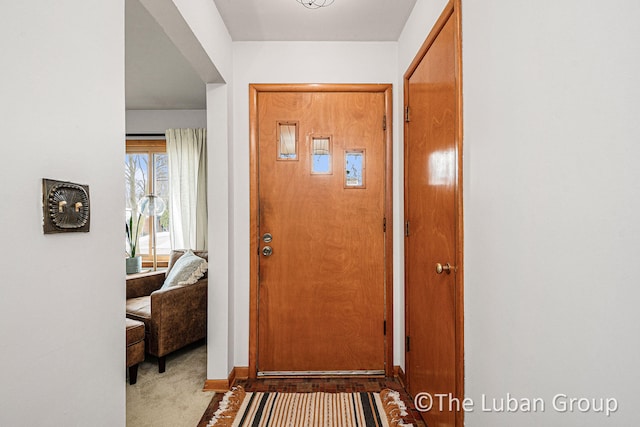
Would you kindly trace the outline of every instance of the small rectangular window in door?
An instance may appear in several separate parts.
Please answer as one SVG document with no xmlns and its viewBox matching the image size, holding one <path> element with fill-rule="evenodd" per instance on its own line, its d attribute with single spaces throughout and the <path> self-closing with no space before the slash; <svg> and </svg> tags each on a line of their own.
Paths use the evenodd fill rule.
<svg viewBox="0 0 640 427">
<path fill-rule="evenodd" d="M 277 127 L 277 141 L 278 145 L 277 156 L 277 160 L 298 160 L 298 127 L 296 122 L 278 122 Z"/>
<path fill-rule="evenodd" d="M 331 174 L 332 172 L 331 138 L 323 136 L 320 137 L 316 136 L 311 136 L 311 174 Z"/>
<path fill-rule="evenodd" d="M 357 149 L 355 150 L 349 150 L 345 151 L 344 188 L 365 188 L 365 149 Z"/>
</svg>

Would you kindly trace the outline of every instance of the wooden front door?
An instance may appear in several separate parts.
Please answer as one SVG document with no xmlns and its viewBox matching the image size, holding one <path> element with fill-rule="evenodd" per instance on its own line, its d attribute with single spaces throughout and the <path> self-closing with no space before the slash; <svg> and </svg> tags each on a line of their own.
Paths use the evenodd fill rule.
<svg viewBox="0 0 640 427">
<path fill-rule="evenodd" d="M 406 326 L 407 336 L 406 362 L 408 390 L 414 396 L 424 392 L 434 396 L 440 394 L 463 399 L 462 304 L 462 270 L 461 143 L 461 126 L 459 40 L 458 16 L 451 3 L 430 34 L 421 51 L 405 76 L 405 102 L 409 109 L 405 130 L 405 218 L 407 222 L 405 245 Z M 441 406 L 437 400 L 430 410 L 421 414 L 430 427 L 462 425 L 462 412 L 449 410 L 450 399 L 446 397 Z"/>
<path fill-rule="evenodd" d="M 256 264 L 255 310 L 256 352 L 255 369 L 258 375 L 284 375 L 331 373 L 385 373 L 387 348 L 385 325 L 390 295 L 387 291 L 387 232 L 389 228 L 387 198 L 388 142 L 385 117 L 390 97 L 390 87 L 378 85 L 372 90 L 339 86 L 324 87 L 296 86 L 277 87 L 253 85 L 252 131 L 255 138 L 253 157 L 256 176 L 255 234 L 251 237 Z"/>
</svg>

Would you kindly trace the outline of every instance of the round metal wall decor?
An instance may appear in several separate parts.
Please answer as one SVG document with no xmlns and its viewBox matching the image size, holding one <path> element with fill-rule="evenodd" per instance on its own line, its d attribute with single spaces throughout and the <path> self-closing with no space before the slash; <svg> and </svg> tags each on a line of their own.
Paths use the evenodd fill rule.
<svg viewBox="0 0 640 427">
<path fill-rule="evenodd" d="M 43 187 L 44 233 L 79 232 L 89 232 L 90 208 L 89 191 L 88 186 L 67 182 L 43 179 Z"/>
</svg>

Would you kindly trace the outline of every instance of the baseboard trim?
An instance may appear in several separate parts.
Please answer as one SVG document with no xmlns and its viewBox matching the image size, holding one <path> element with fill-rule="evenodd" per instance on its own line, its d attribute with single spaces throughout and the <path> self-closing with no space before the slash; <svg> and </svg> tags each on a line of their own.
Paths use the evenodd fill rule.
<svg viewBox="0 0 640 427">
<path fill-rule="evenodd" d="M 403 372 L 403 368 L 397 365 L 395 366 L 394 367 L 394 377 L 398 378 L 402 386 L 402 387 L 406 389 L 406 376 L 404 370 Z"/>
<path fill-rule="evenodd" d="M 231 386 L 235 385 L 236 380 L 241 379 L 248 379 L 249 375 L 249 368 L 250 367 L 247 366 L 243 367 L 234 367 L 233 371 L 232 372 L 234 375 L 232 379 L 230 373 L 230 384 Z"/>
<path fill-rule="evenodd" d="M 224 392 L 228 391 L 235 384 L 236 380 L 241 379 L 247 379 L 248 377 L 249 367 L 234 367 L 230 373 L 227 379 L 207 379 L 204 384 L 203 391 Z"/>
<path fill-rule="evenodd" d="M 203 389 L 204 392 L 225 392 L 229 390 L 229 383 L 227 379 L 214 379 L 216 380 L 206 379 Z"/>
</svg>

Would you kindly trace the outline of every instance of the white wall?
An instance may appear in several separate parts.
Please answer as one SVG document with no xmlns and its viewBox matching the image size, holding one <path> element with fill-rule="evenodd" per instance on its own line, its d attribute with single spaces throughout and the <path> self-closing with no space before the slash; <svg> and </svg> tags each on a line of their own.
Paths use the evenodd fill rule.
<svg viewBox="0 0 640 427">
<path fill-rule="evenodd" d="M 207 139 L 208 147 L 208 197 L 209 239 L 213 244 L 209 245 L 209 255 L 208 328 L 208 361 L 207 378 L 220 380 L 227 378 L 233 367 L 233 349 L 234 345 L 233 320 L 233 250 L 234 243 L 232 206 L 233 208 L 233 197 L 230 179 L 232 168 L 229 142 L 232 138 L 230 130 L 230 92 L 228 84 L 208 84 L 207 89 L 207 119 L 209 127 Z"/>
<path fill-rule="evenodd" d="M 180 25 L 184 19 L 201 46 L 190 46 L 189 51 L 203 49 L 214 67 L 209 78 L 200 73 L 207 84 L 207 110 L 197 114 L 199 123 L 203 112 L 206 123 L 207 132 L 208 147 L 208 190 L 209 242 L 215 242 L 209 249 L 208 346 L 207 379 L 226 379 L 233 365 L 233 354 L 234 326 L 232 321 L 233 277 L 232 267 L 234 238 L 232 230 L 233 186 L 230 161 L 233 117 L 229 112 L 232 104 L 231 86 L 233 81 L 232 68 L 232 41 L 213 1 L 207 0 L 170 0 L 183 18 L 176 19 L 171 6 L 162 1 L 142 1 L 160 16 L 170 17 L 169 21 L 178 25 L 177 31 L 182 36 Z M 184 56 L 198 60 L 198 64 L 193 64 L 195 69 L 202 69 L 201 57 L 197 54 Z M 189 115 L 189 121 L 196 116 Z"/>
<path fill-rule="evenodd" d="M 465 302 L 466 392 L 478 408 L 467 416 L 467 426 L 630 426 L 639 424 L 638 358 L 640 351 L 640 313 L 637 308 L 640 278 L 640 204 L 639 83 L 640 3 L 630 0 L 584 2 L 576 0 L 532 2 L 525 0 L 463 1 L 463 46 L 465 150 Z M 576 398 L 618 398 L 620 411 L 608 417 L 600 413 L 560 413 L 552 407 L 554 395 L 563 393 Z M 545 412 L 533 413 L 482 412 L 479 399 L 506 398 L 507 392 L 517 398 L 542 398 L 546 405 Z"/>
<path fill-rule="evenodd" d="M 171 0 L 178 9 L 216 68 L 225 83 L 230 83 L 232 79 L 231 71 L 232 69 L 232 51 L 231 38 L 218 10 L 214 2 L 210 0 Z M 206 80 L 205 83 L 214 83 L 218 84 L 223 82 L 218 81 Z"/>
<path fill-rule="evenodd" d="M 126 133 L 145 134 L 154 133 L 165 133 L 166 129 L 177 128 L 207 128 L 207 110 L 126 110 Z"/>
<path fill-rule="evenodd" d="M 125 424 L 125 278 L 122 236 L 124 213 L 122 162 L 124 151 L 124 1 L 92 2 L 71 0 L 63 2 L 4 2 L 0 38 L 5 59 L 2 66 L 0 114 L 3 123 L 2 154 L 0 158 L 2 244 L 0 248 L 0 268 L 2 272 L 0 299 L 0 426 L 36 424 L 47 426 L 117 426 Z M 42 178 L 66 180 L 89 185 L 91 202 L 90 233 L 43 234 Z"/>
<path fill-rule="evenodd" d="M 235 366 L 248 366 L 249 310 L 249 116 L 249 92 L 248 87 L 250 83 L 396 83 L 395 59 L 397 54 L 396 43 L 359 43 L 257 42 L 235 42 L 233 46 L 234 65 L 233 69 L 234 87 L 233 97 L 234 137 L 233 149 L 234 221 L 234 288 Z M 394 144 L 398 143 L 396 121 L 394 117 Z M 397 315 L 402 302 L 395 299 L 394 310 Z M 398 179 L 397 168 L 394 172 L 394 181 Z M 394 84 L 393 91 L 399 91 L 398 87 Z M 394 224 L 397 230 L 401 229 L 400 225 Z"/>
</svg>

